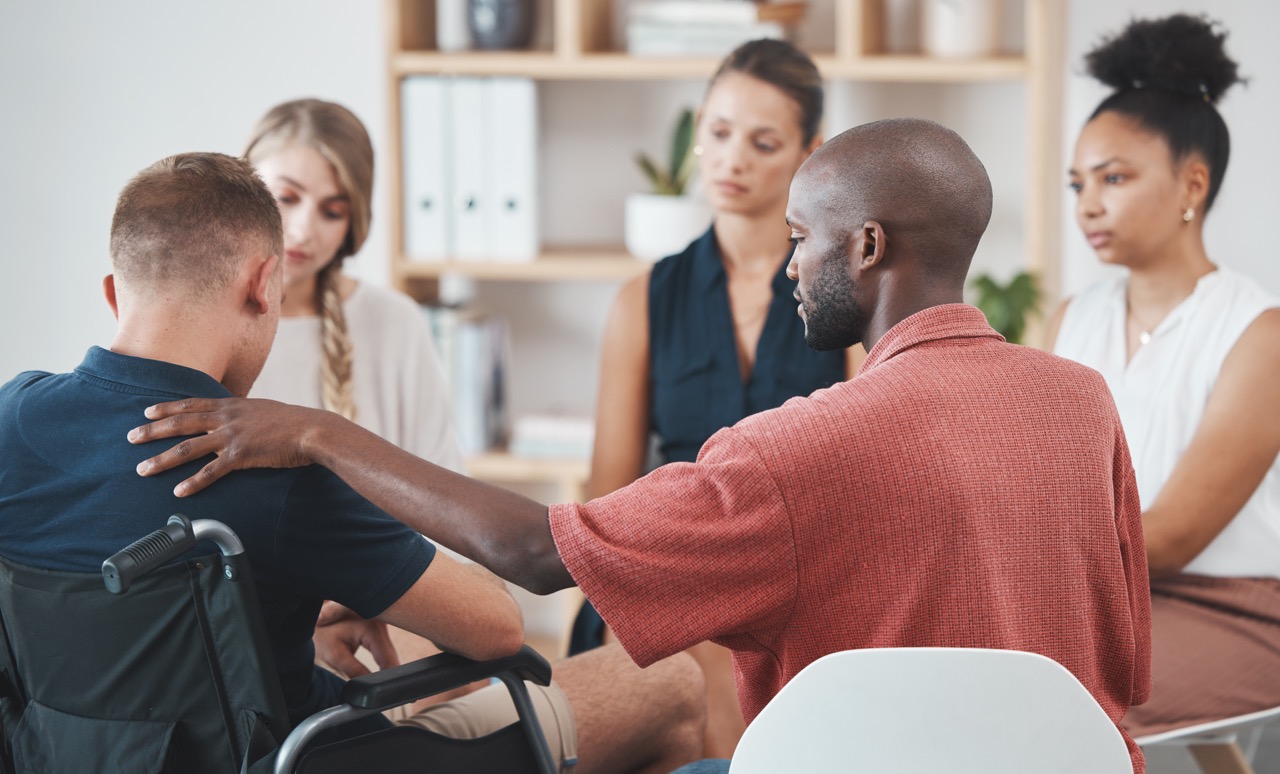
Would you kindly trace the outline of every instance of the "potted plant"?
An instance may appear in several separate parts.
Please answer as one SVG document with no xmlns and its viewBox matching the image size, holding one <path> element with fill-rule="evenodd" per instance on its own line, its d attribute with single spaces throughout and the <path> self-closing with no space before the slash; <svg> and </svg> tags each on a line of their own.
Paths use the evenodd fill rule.
<svg viewBox="0 0 1280 774">
<path fill-rule="evenodd" d="M 650 184 L 651 192 L 628 195 L 625 207 L 625 244 L 631 255 L 648 260 L 656 260 L 680 251 L 707 228 L 711 215 L 706 202 L 686 193 L 695 165 L 693 149 L 694 115 L 692 110 L 685 109 L 679 117 L 671 142 L 668 165 L 664 168 L 643 152 L 636 154 L 636 162 Z"/>
<path fill-rule="evenodd" d="M 975 304 L 986 316 L 991 327 L 1012 343 L 1021 343 L 1026 330 L 1028 318 L 1033 315 L 1038 315 L 1042 292 L 1035 276 L 1026 272 L 1019 272 L 1007 284 L 1002 284 L 988 274 L 982 274 L 972 280 L 970 287 L 976 294 Z"/>
</svg>

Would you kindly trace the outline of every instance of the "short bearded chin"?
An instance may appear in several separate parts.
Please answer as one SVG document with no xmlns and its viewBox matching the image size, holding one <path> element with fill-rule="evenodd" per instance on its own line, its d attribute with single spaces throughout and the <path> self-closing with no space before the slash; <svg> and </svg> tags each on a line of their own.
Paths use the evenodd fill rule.
<svg viewBox="0 0 1280 774">
<path fill-rule="evenodd" d="M 866 315 L 860 304 L 855 300 L 852 280 L 848 275 L 844 262 L 837 259 L 824 261 L 819 275 L 804 303 L 805 339 L 808 346 L 816 351 L 828 351 L 848 348 L 860 342 L 865 328 Z"/>
</svg>

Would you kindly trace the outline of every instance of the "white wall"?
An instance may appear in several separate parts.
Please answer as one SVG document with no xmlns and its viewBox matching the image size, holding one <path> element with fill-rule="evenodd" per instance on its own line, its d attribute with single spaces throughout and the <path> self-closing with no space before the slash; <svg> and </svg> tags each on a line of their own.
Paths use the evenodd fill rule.
<svg viewBox="0 0 1280 774">
<path fill-rule="evenodd" d="M 77 364 L 90 344 L 108 344 L 115 326 L 99 289 L 101 277 L 111 270 L 107 251 L 110 221 L 119 189 L 134 173 L 156 160 L 175 152 L 205 150 L 239 154 L 257 117 L 276 102 L 303 96 L 320 96 L 342 102 L 364 119 L 375 139 L 385 136 L 384 37 L 380 3 L 333 0 L 174 2 L 167 0 L 48 0 L 17 0 L 0 3 L 0 166 L 7 175 L 0 196 L 6 252 L 0 260 L 0 380 L 24 369 L 67 370 Z M 377 223 L 362 257 L 351 264 L 356 272 L 384 278 L 386 235 Z"/>
<path fill-rule="evenodd" d="M 156 0 L 11 0 L 0 4 L 0 166 L 8 175 L 0 200 L 6 244 L 0 263 L 0 380 L 24 369 L 66 370 L 76 365 L 88 345 L 108 343 L 114 326 L 99 291 L 99 279 L 110 269 L 106 251 L 110 218 L 118 188 L 136 171 L 166 154 L 193 149 L 238 153 L 255 119 L 274 102 L 310 94 L 343 102 L 363 118 L 380 149 L 387 142 L 383 3 L 342 0 L 231 0 L 197 5 Z M 643 184 L 630 159 L 634 149 L 660 150 L 678 108 L 700 99 L 701 83 L 550 83 L 540 89 L 545 177 L 543 228 L 550 242 L 620 242 L 622 198 Z M 1280 119 L 1280 53 L 1267 37 L 1280 19 L 1278 6 L 1238 0 L 1215 0 L 1212 11 L 1231 29 L 1230 47 L 1254 82 L 1230 94 L 1222 105 L 1235 140 L 1232 166 L 1207 230 L 1212 255 L 1280 290 L 1280 274 L 1263 231 L 1280 203 L 1272 181 L 1280 179 L 1280 155 L 1265 135 Z M 1017 84 L 988 84 L 959 87 L 842 84 L 831 87 L 828 134 L 859 121 L 890 115 L 921 114 L 948 122 L 970 138 L 996 182 L 997 211 L 977 265 L 1001 274 L 1021 261 L 1022 87 Z M 517 412 L 553 409 L 590 414 L 594 401 L 599 334 L 616 282 L 559 285 L 481 284 L 478 298 L 514 319 L 513 406 Z M 1098 34 L 1124 24 L 1132 13 L 1151 15 L 1196 8 L 1167 0 L 1074 0 L 1067 28 L 1071 71 Z M 372 233 L 364 252 L 348 265 L 362 278 L 386 282 L 385 170 L 380 168 Z M 1098 269 L 1065 210 L 1065 289 L 1079 289 Z M 1086 78 L 1068 74 L 1064 130 L 1069 144 L 1101 94 Z M 817 35 L 830 31 L 825 0 L 814 0 Z"/>
</svg>

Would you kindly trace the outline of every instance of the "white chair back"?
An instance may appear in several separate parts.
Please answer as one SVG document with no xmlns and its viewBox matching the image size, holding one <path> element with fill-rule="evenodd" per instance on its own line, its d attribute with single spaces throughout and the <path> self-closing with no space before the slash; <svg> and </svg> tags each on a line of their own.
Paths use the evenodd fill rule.
<svg viewBox="0 0 1280 774">
<path fill-rule="evenodd" d="M 1020 651 L 954 648 L 892 648 L 852 650 L 828 655 L 807 666 L 782 689 L 746 729 L 731 763 L 730 774 L 771 774 L 784 771 L 843 771 L 882 774 L 1025 774 L 1032 771 L 1041 774 L 1132 774 L 1131 760 L 1122 735 L 1090 694 L 1068 670 L 1048 657 Z"/>
</svg>

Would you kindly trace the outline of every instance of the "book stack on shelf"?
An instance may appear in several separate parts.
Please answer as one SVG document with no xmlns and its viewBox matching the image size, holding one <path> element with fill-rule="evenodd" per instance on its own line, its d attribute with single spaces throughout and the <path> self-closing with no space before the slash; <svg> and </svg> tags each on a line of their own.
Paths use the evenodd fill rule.
<svg viewBox="0 0 1280 774">
<path fill-rule="evenodd" d="M 808 4 L 795 0 L 634 0 L 627 8 L 626 37 L 628 54 L 639 56 L 723 56 L 743 42 L 761 38 L 790 38 L 793 30 L 803 19 Z"/>
<path fill-rule="evenodd" d="M 426 305 L 424 309 L 439 352 L 446 383 L 449 387 L 456 435 L 463 454 L 478 454 L 499 446 L 505 441 L 508 422 L 506 395 L 506 378 L 509 360 L 509 340 L 507 323 L 504 318 L 467 307 Z"/>
<path fill-rule="evenodd" d="M 509 452 L 520 457 L 585 459 L 590 457 L 594 440 L 594 422 L 591 418 L 555 415 L 523 415 L 513 422 Z"/>
</svg>

